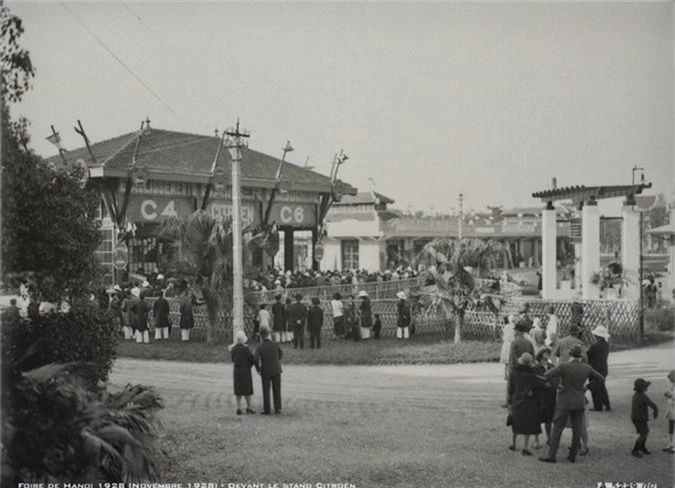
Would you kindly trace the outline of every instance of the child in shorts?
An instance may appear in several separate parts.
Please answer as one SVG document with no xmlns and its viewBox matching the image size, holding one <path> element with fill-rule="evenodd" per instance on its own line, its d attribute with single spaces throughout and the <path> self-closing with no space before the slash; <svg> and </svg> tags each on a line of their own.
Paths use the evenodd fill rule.
<svg viewBox="0 0 675 488">
<path fill-rule="evenodd" d="M 648 423 L 649 417 L 648 412 L 648 408 L 653 409 L 653 419 L 655 420 L 658 416 L 658 408 L 654 402 L 647 396 L 646 392 L 651 382 L 639 378 L 634 381 L 634 394 L 632 399 L 631 418 L 639 436 L 635 443 L 631 454 L 636 457 L 642 458 L 644 454 L 652 454 L 646 447 L 646 442 L 649 431 Z"/>
</svg>

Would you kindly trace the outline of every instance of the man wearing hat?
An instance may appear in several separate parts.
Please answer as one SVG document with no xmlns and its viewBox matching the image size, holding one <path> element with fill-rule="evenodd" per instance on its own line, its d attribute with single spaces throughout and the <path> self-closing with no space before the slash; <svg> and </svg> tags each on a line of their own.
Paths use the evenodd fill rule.
<svg viewBox="0 0 675 488">
<path fill-rule="evenodd" d="M 402 339 L 407 339 L 410 337 L 409 330 L 411 322 L 411 317 L 409 304 L 407 302 L 405 292 L 399 291 L 396 296 L 399 300 L 397 303 L 397 338 Z"/>
<path fill-rule="evenodd" d="M 296 303 L 292 304 L 289 309 L 289 328 L 291 326 L 294 334 L 293 341 L 295 350 L 300 344 L 300 349 L 304 349 L 304 333 L 308 308 L 302 303 L 303 295 L 299 293 L 294 296 Z"/>
<path fill-rule="evenodd" d="M 581 362 L 583 352 L 581 345 L 576 344 L 569 351 L 571 359 L 546 372 L 545 377 L 553 381 L 560 380 L 554 416 L 548 455 L 539 459 L 544 462 L 556 463 L 556 456 L 561 436 L 569 417 L 571 417 L 572 431 L 572 443 L 567 460 L 574 463 L 579 449 L 585 406 L 585 384 L 587 380 L 592 378 L 604 382 L 604 377 L 588 365 Z"/>
<path fill-rule="evenodd" d="M 588 364 L 602 375 L 606 377 L 608 373 L 608 362 L 609 346 L 608 341 L 610 336 L 606 327 L 602 326 L 598 326 L 592 331 L 592 335 L 596 338 L 596 342 L 590 346 L 587 352 Z M 607 411 L 611 410 L 610 403 L 606 387 L 605 382 L 590 381 L 589 386 L 595 411 L 602 411 L 604 407 Z"/>
<path fill-rule="evenodd" d="M 569 329 L 569 335 L 559 340 L 558 343 L 555 354 L 559 359 L 560 364 L 570 361 L 570 351 L 574 346 L 579 345 L 582 350 L 582 357 L 585 361 L 587 360 L 586 351 L 586 345 L 579 337 L 581 333 L 581 329 L 574 322 Z"/>
</svg>

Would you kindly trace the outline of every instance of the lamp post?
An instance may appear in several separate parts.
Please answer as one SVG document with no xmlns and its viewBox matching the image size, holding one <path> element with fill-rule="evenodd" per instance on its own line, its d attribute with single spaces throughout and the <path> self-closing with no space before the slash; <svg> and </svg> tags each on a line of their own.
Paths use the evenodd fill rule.
<svg viewBox="0 0 675 488">
<path fill-rule="evenodd" d="M 643 282 L 644 267 L 643 250 L 643 212 L 639 210 L 639 281 L 638 285 L 640 290 L 639 297 L 639 345 L 642 345 L 644 337 L 644 291 L 642 282 Z M 644 183 L 645 179 L 643 167 L 634 166 L 632 169 L 632 185 L 635 186 L 635 175 L 638 170 L 641 174 L 641 182 Z M 633 203 L 636 203 L 633 198 Z"/>
<path fill-rule="evenodd" d="M 244 329 L 244 312 L 242 238 L 241 199 L 240 188 L 241 184 L 240 177 L 240 167 L 243 151 L 248 145 L 249 132 L 240 128 L 238 119 L 236 127 L 225 130 L 226 136 L 225 145 L 229 152 L 232 164 L 232 223 L 233 245 L 233 312 L 232 316 L 233 324 L 233 337 L 239 331 Z"/>
</svg>

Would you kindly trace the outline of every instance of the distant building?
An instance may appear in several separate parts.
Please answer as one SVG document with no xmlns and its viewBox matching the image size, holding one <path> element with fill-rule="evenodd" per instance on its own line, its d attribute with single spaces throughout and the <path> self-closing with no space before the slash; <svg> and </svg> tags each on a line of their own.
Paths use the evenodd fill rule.
<svg viewBox="0 0 675 488">
<path fill-rule="evenodd" d="M 380 270 L 404 266 L 429 242 L 437 237 L 457 237 L 459 233 L 458 221 L 454 219 L 430 218 L 417 218 L 389 209 L 394 200 L 377 192 L 370 191 L 343 197 L 342 201 L 333 205 L 327 216 L 327 237 L 324 241 L 324 254 L 321 264 L 321 269 L 353 269 Z M 510 267 L 527 266 L 538 267 L 541 260 L 541 217 L 539 208 L 521 208 L 504 211 L 502 221 L 495 223 L 464 223 L 462 230 L 463 237 L 498 240 L 506 246 L 508 256 L 502 265 Z M 561 206 L 558 210 L 558 251 L 562 261 L 572 250 L 569 241 L 569 210 Z"/>
<path fill-rule="evenodd" d="M 327 215 L 327 236 L 324 241 L 324 253 L 320 269 L 349 269 L 384 270 L 406 265 L 429 242 L 437 237 L 457 237 L 459 233 L 458 220 L 449 218 L 416 217 L 387 208 L 396 201 L 373 190 L 350 196 L 344 196 L 340 203 L 334 203 Z M 540 267 L 542 257 L 541 234 L 541 207 L 520 207 L 504 210 L 500 221 L 495 223 L 471 221 L 465 222 L 462 229 L 463 237 L 496 240 L 504 244 L 507 249 L 507 261 L 500 264 L 506 267 Z M 557 261 L 562 264 L 572 265 L 574 261 L 574 247 L 575 215 L 574 209 L 563 205 L 556 208 L 557 218 Z M 621 218 L 602 218 L 600 219 L 601 257 L 604 266 L 620 255 L 621 235 Z M 664 240 L 645 234 L 645 266 L 652 271 L 664 272 L 667 261 L 667 247 Z M 648 200 L 654 197 L 638 196 L 638 203 L 644 208 L 648 208 Z"/>
</svg>

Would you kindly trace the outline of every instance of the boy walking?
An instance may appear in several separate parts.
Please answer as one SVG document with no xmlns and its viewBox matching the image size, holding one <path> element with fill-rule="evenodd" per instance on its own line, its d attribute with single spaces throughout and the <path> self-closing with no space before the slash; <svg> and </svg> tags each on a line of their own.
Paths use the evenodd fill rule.
<svg viewBox="0 0 675 488">
<path fill-rule="evenodd" d="M 651 382 L 639 378 L 634 381 L 634 394 L 632 399 L 631 418 L 639 436 L 635 443 L 631 454 L 636 457 L 642 458 L 644 454 L 652 454 L 646 447 L 646 442 L 649 431 L 648 423 L 649 417 L 648 412 L 648 408 L 652 408 L 654 421 L 658 416 L 658 408 L 654 402 L 647 396 L 646 392 Z"/>
</svg>

